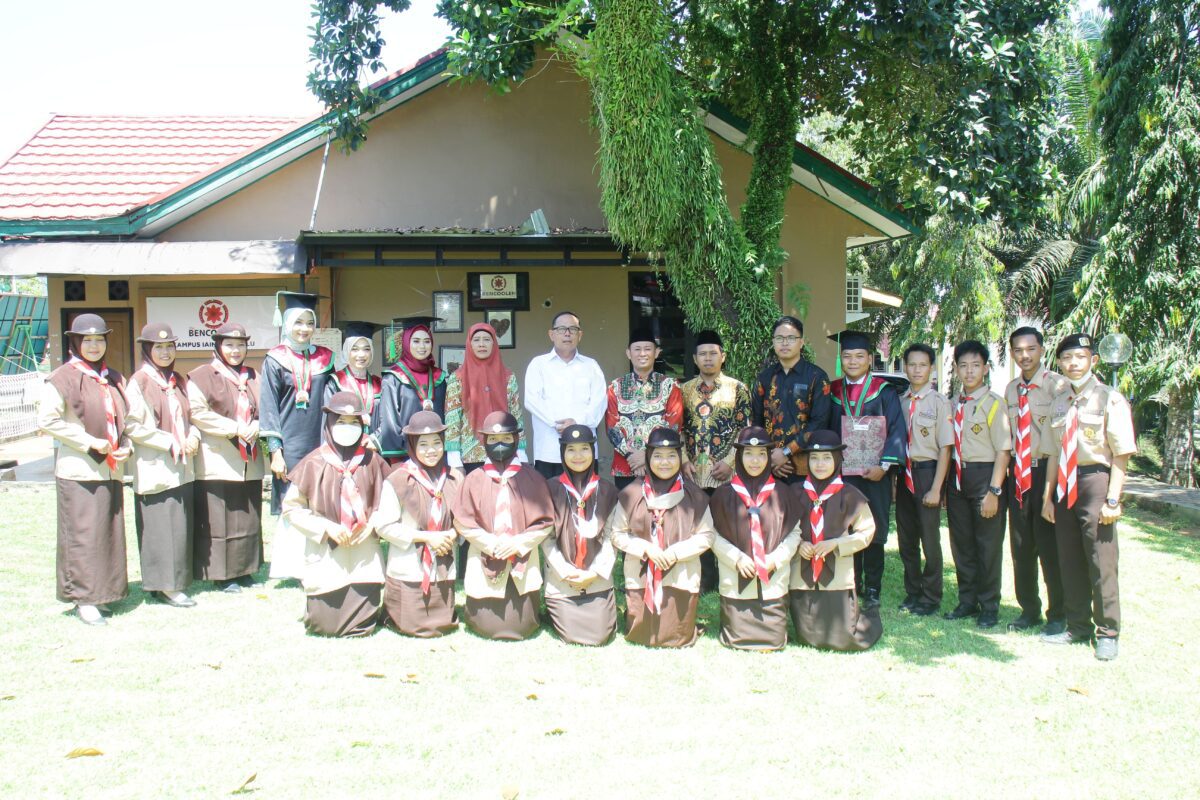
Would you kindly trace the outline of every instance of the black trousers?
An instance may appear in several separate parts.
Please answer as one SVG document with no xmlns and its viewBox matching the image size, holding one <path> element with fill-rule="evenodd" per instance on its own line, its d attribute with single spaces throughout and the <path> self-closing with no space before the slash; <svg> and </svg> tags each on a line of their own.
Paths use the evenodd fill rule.
<svg viewBox="0 0 1200 800">
<path fill-rule="evenodd" d="M 915 495 L 908 490 L 903 469 L 897 471 L 896 484 L 896 506 L 895 513 L 899 553 L 904 569 L 904 586 L 906 596 L 915 598 L 920 602 L 937 607 L 941 604 L 943 593 L 943 558 L 940 529 L 941 507 L 925 507 L 921 500 L 930 489 L 936 474 L 936 461 L 914 462 L 913 475 Z M 925 564 L 923 570 L 921 564 L 922 551 L 924 552 Z"/>
<path fill-rule="evenodd" d="M 871 481 L 861 476 L 845 476 L 844 481 L 858 489 L 866 496 L 876 528 L 874 536 L 868 546 L 854 555 L 855 583 L 858 591 L 869 590 L 880 592 L 885 565 L 884 550 L 888 538 L 892 491 L 892 483 L 889 475 L 878 481 Z"/>
<path fill-rule="evenodd" d="M 1016 598 L 1023 614 L 1033 617 L 1041 616 L 1042 606 L 1039 591 L 1039 562 L 1046 589 L 1047 602 L 1045 615 L 1048 620 L 1065 620 L 1062 578 L 1059 563 L 1055 525 L 1042 518 L 1042 500 L 1046 478 L 1046 461 L 1031 467 L 1031 487 L 1018 504 L 1015 494 L 1015 479 L 1011 469 L 1005 490 L 1008 504 L 1009 538 Z"/>
<path fill-rule="evenodd" d="M 990 462 L 969 462 L 963 465 L 962 489 L 956 488 L 953 470 L 948 478 L 947 511 L 952 555 L 955 563 L 960 604 L 971 606 L 978 605 L 985 611 L 998 611 L 1002 578 L 1003 546 L 1006 519 L 1005 510 L 1005 496 L 1000 496 L 997 515 L 985 519 L 981 513 L 981 504 L 987 493 L 994 464 Z"/>
<path fill-rule="evenodd" d="M 534 465 L 535 470 L 545 479 L 550 480 L 558 477 L 563 473 L 564 469 L 562 463 L 556 462 L 551 462 L 539 460 L 535 460 Z"/>
<path fill-rule="evenodd" d="M 1063 584 L 1065 609 L 1069 633 L 1082 638 L 1119 636 L 1120 614 L 1118 579 L 1118 544 L 1115 524 L 1103 525 L 1099 522 L 1100 511 L 1107 497 L 1109 474 L 1106 470 L 1079 474 L 1077 481 L 1077 499 L 1073 508 L 1067 509 L 1065 501 L 1055 500 L 1055 526 Z"/>
</svg>

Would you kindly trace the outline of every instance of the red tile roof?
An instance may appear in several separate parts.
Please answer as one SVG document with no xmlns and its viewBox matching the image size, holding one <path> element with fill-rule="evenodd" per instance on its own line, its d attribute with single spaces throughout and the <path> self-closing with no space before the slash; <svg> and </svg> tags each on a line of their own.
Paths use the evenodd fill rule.
<svg viewBox="0 0 1200 800">
<path fill-rule="evenodd" d="M 276 117 L 147 117 L 55 115 L 31 140 L 0 166 L 0 219 L 39 220 L 98 219 L 118 215 L 192 182 L 219 167 L 296 128 L 307 120 Z"/>
</svg>

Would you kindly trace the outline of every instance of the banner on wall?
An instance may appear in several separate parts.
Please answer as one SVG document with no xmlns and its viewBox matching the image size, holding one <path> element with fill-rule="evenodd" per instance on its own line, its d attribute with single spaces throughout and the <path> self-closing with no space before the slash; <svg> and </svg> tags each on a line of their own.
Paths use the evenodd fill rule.
<svg viewBox="0 0 1200 800">
<path fill-rule="evenodd" d="M 212 350 L 212 334 L 228 321 L 237 322 L 245 326 L 250 336 L 250 350 L 265 350 L 279 344 L 278 329 L 271 323 L 277 302 L 273 294 L 264 296 L 147 297 L 147 321 L 168 323 L 178 337 L 177 348 L 180 352 Z"/>
</svg>

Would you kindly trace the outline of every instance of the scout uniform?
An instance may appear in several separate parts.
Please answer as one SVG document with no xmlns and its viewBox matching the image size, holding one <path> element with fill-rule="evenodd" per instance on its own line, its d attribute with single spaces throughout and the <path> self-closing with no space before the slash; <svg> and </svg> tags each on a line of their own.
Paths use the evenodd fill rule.
<svg viewBox="0 0 1200 800">
<path fill-rule="evenodd" d="M 325 416 L 322 445 L 302 459 L 290 475 L 282 512 L 292 529 L 305 537 L 304 566 L 301 577 L 306 597 L 305 628 L 312 634 L 339 637 L 357 637 L 372 634 L 377 624 L 384 581 L 382 554 L 373 515 L 378 507 L 387 472 L 383 459 L 366 445 L 366 425 L 368 421 L 360 398 L 350 392 L 336 393 L 322 409 Z M 332 437 L 340 416 L 360 416 L 364 427 L 356 444 L 341 445 Z M 366 530 L 366 537 L 354 544 L 337 544 L 333 536 L 344 529 L 359 537 Z"/>
<path fill-rule="evenodd" d="M 1022 628 L 1025 624 L 1034 625 L 1041 619 L 1042 609 L 1038 585 L 1038 562 L 1046 585 L 1047 604 L 1045 616 L 1048 622 L 1060 629 L 1065 619 L 1062 597 L 1062 584 L 1054 526 L 1041 516 L 1046 476 L 1047 459 L 1051 454 L 1051 406 L 1052 398 L 1070 386 L 1065 378 L 1040 365 L 1037 373 L 1028 383 L 1019 375 L 1007 385 L 1005 397 L 1013 439 L 1010 472 L 1006 488 L 1008 509 L 1010 549 L 1016 598 L 1021 610 L 1021 619 L 1009 627 Z"/>
<path fill-rule="evenodd" d="M 998 616 L 1002 574 L 1002 549 L 1005 527 L 1005 511 L 1002 490 L 997 515 L 985 519 L 981 513 L 981 503 L 990 490 L 993 465 L 1000 453 L 1010 451 L 1011 439 L 1004 399 L 984 383 L 971 395 L 960 394 L 953 406 L 954 441 L 951 470 L 947 480 L 947 513 L 952 555 L 955 563 L 959 595 L 958 606 L 945 617 L 955 619 L 980 614 L 985 621 Z"/>
<path fill-rule="evenodd" d="M 761 474 L 752 476 L 746 471 L 741 456 L 745 447 L 772 447 L 764 428 L 747 427 L 736 438 L 735 474 L 731 482 L 716 489 L 709 503 L 716 534 L 713 547 L 719 568 L 719 591 L 721 599 L 721 642 L 734 649 L 775 650 L 783 648 L 787 641 L 787 598 L 793 557 L 800 542 L 800 499 L 791 487 L 775 479 L 768 463 Z M 744 558 L 754 562 L 756 573 L 754 578 L 743 578 L 736 567 Z"/>
<path fill-rule="evenodd" d="M 594 446 L 596 436 L 588 425 L 573 425 L 564 429 L 560 438 L 560 452 L 564 473 L 548 482 L 554 513 L 554 533 L 544 539 L 541 546 L 546 565 L 544 600 L 551 624 L 563 640 L 575 644 L 595 646 L 609 642 L 616 628 L 616 607 L 612 576 L 616 555 L 611 539 L 610 523 L 617 500 L 617 489 L 612 483 L 599 477 L 595 460 L 586 473 L 575 473 L 566 465 L 565 448 L 570 443 L 586 443 Z M 596 578 L 583 589 L 574 587 L 564 577 L 579 572 Z"/>
<path fill-rule="evenodd" d="M 605 420 L 609 438 L 614 448 L 612 471 L 617 487 L 621 489 L 638 481 L 627 461 L 630 455 L 647 447 L 647 440 L 651 432 L 662 426 L 678 432 L 683 424 L 683 397 L 675 379 L 653 370 L 645 380 L 641 379 L 635 371 L 623 375 L 610 383 L 607 390 L 607 410 Z M 655 341 L 652 334 L 644 329 L 631 334 L 629 344 Z"/>
<path fill-rule="evenodd" d="M 263 547 L 261 522 L 263 482 L 265 473 L 264 454 L 256 434 L 243 441 L 238 431 L 258 430 L 259 382 L 256 371 L 244 363 L 234 366 L 225 362 L 219 346 L 224 339 L 250 340 L 244 325 L 226 322 L 213 336 L 215 354 L 211 362 L 189 372 L 188 397 L 192 422 L 202 435 L 195 465 L 194 569 L 197 579 L 214 581 L 226 592 L 240 592 L 239 582 L 248 584 L 263 562 Z"/>
<path fill-rule="evenodd" d="M 542 582 L 538 544 L 552 532 L 553 520 L 552 502 L 545 480 L 533 468 L 525 468 L 518 461 L 514 453 L 497 463 L 490 459 L 483 467 L 468 473 L 453 509 L 456 528 L 469 543 L 463 584 L 466 597 L 464 612 L 467 624 L 475 633 L 490 639 L 517 640 L 528 638 L 538 630 L 538 598 Z M 487 433 L 510 433 L 518 437 L 518 423 L 513 414 L 495 410 L 484 418 L 482 429 Z M 516 544 L 517 554 L 503 560 L 487 554 L 494 545 L 509 538 Z"/>
<path fill-rule="evenodd" d="M 944 449 L 954 444 L 951 402 L 929 383 L 915 393 L 910 389 L 903 394 L 900 405 L 905 418 L 907 434 L 907 456 L 904 467 L 896 476 L 896 522 L 899 552 L 904 569 L 905 597 L 914 600 L 913 610 L 920 615 L 934 613 L 940 608 L 943 592 L 943 559 L 940 528 L 940 506 L 926 507 L 921 500 L 931 489 L 936 475 L 939 458 Z M 922 550 L 926 565 L 921 569 Z"/>
<path fill-rule="evenodd" d="M 807 475 L 797 487 L 800 510 L 801 542 L 813 544 L 836 538 L 839 546 L 821 559 L 807 559 L 797 554 L 791 564 L 789 601 L 795 629 L 800 642 L 815 648 L 843 651 L 868 650 L 882 636 L 882 624 L 877 607 L 860 608 L 854 587 L 853 555 L 867 547 L 875 532 L 874 519 L 865 496 L 841 479 L 840 454 L 844 447 L 838 434 L 832 431 L 818 431 L 805 446 L 805 452 L 834 451 L 837 461 L 834 473 L 822 481 Z"/>
<path fill-rule="evenodd" d="M 623 488 L 612 522 L 613 544 L 627 555 L 624 564 L 626 599 L 626 640 L 651 647 L 686 647 L 694 643 L 697 635 L 696 620 L 701 578 L 700 555 L 711 547 L 715 538 L 707 494 L 680 473 L 665 480 L 654 476 L 647 466 L 647 476 Z M 646 439 L 647 463 L 652 449 L 662 446 L 682 451 L 682 440 L 677 432 L 668 428 L 657 428 Z M 664 573 L 646 555 L 648 544 L 654 544 L 676 558 L 675 564 Z"/>
<path fill-rule="evenodd" d="M 1089 641 L 1094 634 L 1097 638 L 1097 655 L 1102 655 L 1101 640 L 1110 639 L 1111 658 L 1117 656 L 1114 645 L 1120 629 L 1118 573 L 1118 546 L 1115 524 L 1099 524 L 1099 514 L 1103 505 L 1120 506 L 1108 501 L 1110 471 L 1115 458 L 1136 454 L 1136 440 L 1129 403 L 1117 390 L 1101 383 L 1092 372 L 1078 388 L 1069 384 L 1052 401 L 1051 448 L 1057 457 L 1057 484 L 1049 488 L 1054 494 L 1055 524 L 1068 628 L 1063 636 L 1070 641 Z M 1071 348 L 1091 348 L 1091 337 L 1077 334 L 1065 338 L 1058 346 L 1056 356 Z"/>
<path fill-rule="evenodd" d="M 140 555 L 142 588 L 160 601 L 172 606 L 193 607 L 196 602 L 181 594 L 193 582 L 193 550 L 194 458 L 187 453 L 187 446 L 198 446 L 200 433 L 191 422 L 186 380 L 171 367 L 163 371 L 151 361 L 151 350 L 156 342 L 175 342 L 177 338 L 167 324 L 148 323 L 137 338 L 142 347 L 143 364 L 127 384 L 128 412 L 126 416 L 127 433 L 134 444 L 132 459 L 135 500 L 135 526 Z"/>
</svg>

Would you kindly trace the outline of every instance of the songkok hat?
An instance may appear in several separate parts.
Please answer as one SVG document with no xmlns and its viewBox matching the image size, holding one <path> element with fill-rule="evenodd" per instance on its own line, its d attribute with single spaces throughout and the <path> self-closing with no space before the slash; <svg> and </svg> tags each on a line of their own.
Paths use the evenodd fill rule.
<svg viewBox="0 0 1200 800">
<path fill-rule="evenodd" d="M 703 330 L 698 333 L 696 337 L 695 344 L 696 348 L 703 345 L 715 344 L 723 349 L 723 343 L 720 336 L 715 330 Z"/>
<path fill-rule="evenodd" d="M 646 326 L 639 326 L 630 333 L 627 345 L 631 346 L 636 343 L 643 342 L 649 342 L 653 344 L 657 347 L 658 343 L 657 339 L 652 329 Z"/>
</svg>

